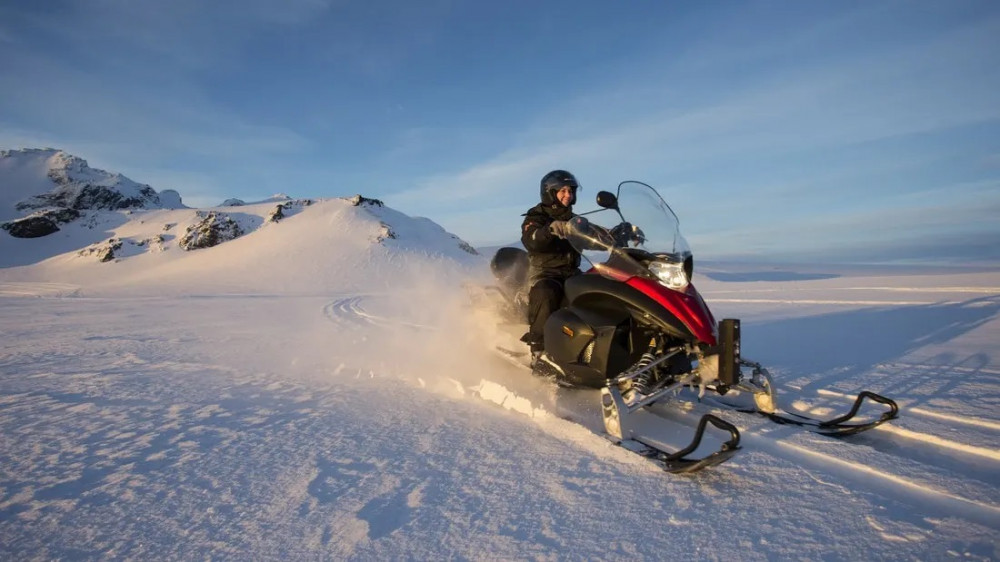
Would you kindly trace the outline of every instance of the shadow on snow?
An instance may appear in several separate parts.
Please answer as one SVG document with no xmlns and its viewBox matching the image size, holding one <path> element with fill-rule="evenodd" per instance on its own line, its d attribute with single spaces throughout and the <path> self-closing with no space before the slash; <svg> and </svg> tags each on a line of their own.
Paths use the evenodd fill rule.
<svg viewBox="0 0 1000 562">
<path fill-rule="evenodd" d="M 785 319 L 758 324 L 746 323 L 743 328 L 743 352 L 746 357 L 806 379 L 803 390 L 818 390 L 869 372 L 884 364 L 896 362 L 907 354 L 928 346 L 947 343 L 981 326 L 995 317 L 1000 310 L 1000 297 L 988 296 L 957 303 L 870 308 L 799 318 Z M 924 364 L 904 368 L 901 376 L 894 376 L 878 389 L 896 398 L 927 398 L 954 390 L 959 384 L 978 376 L 993 377 L 992 372 L 983 372 L 991 363 L 991 357 L 982 351 L 965 356 L 945 352 L 924 360 Z M 964 376 L 939 377 L 941 370 L 961 370 Z M 919 389 L 921 396 L 912 395 Z M 776 378 L 785 379 L 779 372 Z M 929 396 L 923 394 L 931 389 Z"/>
</svg>

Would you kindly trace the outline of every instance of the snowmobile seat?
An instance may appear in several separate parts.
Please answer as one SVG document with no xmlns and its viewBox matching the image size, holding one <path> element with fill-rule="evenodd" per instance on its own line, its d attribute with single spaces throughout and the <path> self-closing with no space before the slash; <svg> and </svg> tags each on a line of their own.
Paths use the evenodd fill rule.
<svg viewBox="0 0 1000 562">
<path fill-rule="evenodd" d="M 529 265 L 527 252 L 523 249 L 510 247 L 499 248 L 490 262 L 490 266 L 494 277 L 498 282 L 501 290 L 512 299 L 517 295 L 525 291 L 528 275 Z"/>
</svg>

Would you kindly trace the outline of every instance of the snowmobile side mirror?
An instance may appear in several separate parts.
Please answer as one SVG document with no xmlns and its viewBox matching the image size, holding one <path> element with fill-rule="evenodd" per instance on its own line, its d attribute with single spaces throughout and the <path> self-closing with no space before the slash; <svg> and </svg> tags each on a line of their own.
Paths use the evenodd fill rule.
<svg viewBox="0 0 1000 562">
<path fill-rule="evenodd" d="M 607 191 L 599 191 L 596 200 L 599 206 L 606 209 L 611 209 L 618 210 L 618 205 L 617 198 L 614 194 Z"/>
</svg>

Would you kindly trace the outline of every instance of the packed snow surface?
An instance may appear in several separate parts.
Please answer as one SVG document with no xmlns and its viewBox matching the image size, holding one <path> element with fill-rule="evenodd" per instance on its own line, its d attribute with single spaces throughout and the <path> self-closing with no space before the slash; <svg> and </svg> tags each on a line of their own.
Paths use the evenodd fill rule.
<svg viewBox="0 0 1000 562">
<path fill-rule="evenodd" d="M 265 221 L 275 202 L 226 207 L 248 234 L 210 248 L 184 252 L 176 242 L 197 211 L 177 208 L 102 215 L 39 240 L 0 240 L 0 555 L 9 560 L 77 558 L 184 559 L 738 559 L 743 560 L 1000 559 L 1000 271 L 768 267 L 710 264 L 694 280 L 717 316 L 742 318 L 744 356 L 770 366 L 783 402 L 822 417 L 837 415 L 865 388 L 898 400 L 901 418 L 862 435 L 838 441 L 749 415 L 722 411 L 743 433 L 743 450 L 727 463 L 691 476 L 671 476 L 603 439 L 596 391 L 556 389 L 490 353 L 491 320 L 470 312 L 465 285 L 487 282 L 488 256 L 474 255 L 430 220 L 337 198 L 302 206 L 278 223 Z M 112 237 L 145 242 L 104 263 L 76 250 Z"/>
</svg>

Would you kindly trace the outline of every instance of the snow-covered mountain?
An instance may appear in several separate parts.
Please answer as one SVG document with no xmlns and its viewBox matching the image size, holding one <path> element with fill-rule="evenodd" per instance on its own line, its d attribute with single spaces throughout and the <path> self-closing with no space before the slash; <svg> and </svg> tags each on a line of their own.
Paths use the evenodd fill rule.
<svg viewBox="0 0 1000 562">
<path fill-rule="evenodd" d="M 855 438 L 836 440 L 735 411 L 717 412 L 740 428 L 742 451 L 726 464 L 691 476 L 671 476 L 603 439 L 599 392 L 558 388 L 497 357 L 490 348 L 497 319 L 471 310 L 462 286 L 488 277 L 487 259 L 427 218 L 414 218 L 361 195 L 310 201 L 278 196 L 263 202 L 234 202 L 212 209 L 163 208 L 87 209 L 46 237 L 20 238 L 0 234 L 0 559 L 276 559 L 395 560 L 480 559 L 994 560 L 1000 558 L 1000 356 L 1000 272 L 810 266 L 804 269 L 713 264 L 694 279 L 716 316 L 742 318 L 743 356 L 768 365 L 784 400 L 819 418 L 845 411 L 861 389 L 897 399 L 901 417 Z M 685 417 L 684 406 L 669 403 L 655 414 L 676 421 Z M 17 172 L 51 193 L 51 185 L 22 165 Z M 16 203 L 38 194 L 30 189 L 7 198 Z"/>
<path fill-rule="evenodd" d="M 168 190 L 158 193 L 148 185 L 138 183 L 120 174 L 92 168 L 82 159 L 59 149 L 42 149 L 0 150 L 0 219 L 8 220 L 17 214 L 49 208 L 67 208 L 79 211 L 97 209 L 113 210 L 124 209 L 183 208 L 180 195 L 176 191 Z"/>
<path fill-rule="evenodd" d="M 159 194 L 149 186 L 137 183 L 119 174 L 91 168 L 85 160 L 56 149 L 0 150 L 0 222 L 0 227 L 12 236 L 23 238 L 36 238 L 60 231 L 59 225 L 74 221 L 89 211 L 167 208 L 184 208 L 177 191 L 167 190 Z"/>
<path fill-rule="evenodd" d="M 193 274 L 211 278 L 214 272 L 243 272 L 243 282 L 229 285 L 229 290 L 253 291 L 256 282 L 287 276 L 286 287 L 304 291 L 322 291 L 351 279 L 380 277 L 386 262 L 400 266 L 411 261 L 397 256 L 416 255 L 458 264 L 482 259 L 472 247 L 427 218 L 414 218 L 385 206 L 381 201 L 357 195 L 323 200 L 295 199 L 281 193 L 258 203 L 229 200 L 214 209 L 191 209 L 182 205 L 180 197 L 173 191 L 159 192 L 118 175 L 88 168 L 83 160 L 55 150 L 4 151 L 0 163 L 0 189 L 6 209 L 29 214 L 23 219 L 6 221 L 5 226 L 33 219 L 58 223 L 58 228 L 43 235 L 24 237 L 8 227 L 0 235 L 0 267 L 33 265 L 48 275 L 90 280 L 95 284 L 131 285 L 136 279 L 176 279 L 179 287 Z M 356 256 L 360 249 L 364 255 L 350 270 L 322 268 L 324 257 L 333 263 L 346 255 Z M 210 250 L 223 242 L 233 245 L 224 252 Z M 13 276 L 33 274 L 26 270 L 9 272 Z"/>
</svg>

